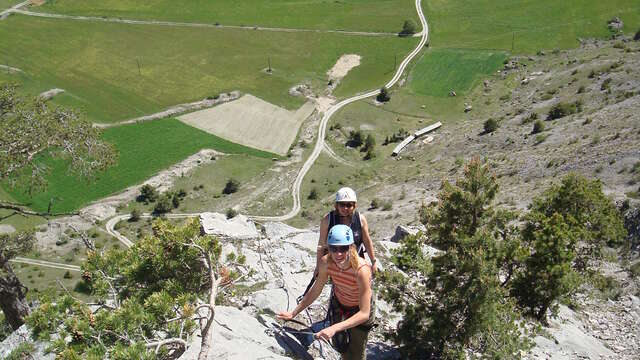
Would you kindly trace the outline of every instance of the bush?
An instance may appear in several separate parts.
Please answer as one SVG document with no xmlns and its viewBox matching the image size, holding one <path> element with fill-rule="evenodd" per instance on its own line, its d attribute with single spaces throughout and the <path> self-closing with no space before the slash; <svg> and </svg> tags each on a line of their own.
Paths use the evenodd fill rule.
<svg viewBox="0 0 640 360">
<path fill-rule="evenodd" d="M 485 135 L 486 134 L 491 133 L 497 130 L 499 126 L 498 121 L 492 118 L 489 118 L 489 119 L 485 121 L 483 126 Z"/>
<path fill-rule="evenodd" d="M 635 41 L 640 41 L 640 29 L 635 33 L 634 38 Z"/>
<path fill-rule="evenodd" d="M 579 100 L 573 103 L 568 103 L 560 102 L 554 105 L 549 111 L 547 116 L 547 120 L 553 120 L 557 119 L 573 114 L 577 113 L 582 111 L 582 102 Z"/>
<path fill-rule="evenodd" d="M 362 132 L 358 130 L 354 131 L 350 131 L 348 140 L 346 145 L 350 147 L 355 148 L 360 147 L 364 142 L 364 140 Z"/>
<path fill-rule="evenodd" d="M 538 119 L 538 115 L 536 112 L 532 112 L 526 117 L 522 119 L 521 124 L 526 124 L 534 121 Z"/>
<path fill-rule="evenodd" d="M 571 232 L 582 245 L 576 249 L 576 259 L 573 264 L 576 269 L 582 271 L 586 270 L 589 260 L 601 258 L 604 246 L 618 246 L 626 237 L 627 233 L 624 227 L 622 218 L 613 201 L 602 192 L 602 183 L 598 180 L 589 180 L 579 175 L 572 173 L 562 179 L 561 183 L 550 188 L 541 197 L 534 199 L 531 208 L 532 212 L 538 212 L 549 218 L 556 213 L 563 217 L 565 223 L 571 226 Z"/>
<path fill-rule="evenodd" d="M 376 100 L 379 102 L 388 102 L 390 99 L 390 95 L 387 88 L 386 87 L 382 87 L 380 90 L 380 93 L 377 95 Z"/>
<path fill-rule="evenodd" d="M 132 212 L 131 210 L 129 221 L 132 222 L 136 222 L 140 219 L 141 213 L 139 209 L 137 208 L 133 208 Z"/>
<path fill-rule="evenodd" d="M 162 194 L 157 201 L 153 211 L 157 214 L 163 214 L 169 212 L 173 209 L 172 204 L 170 198 L 167 194 Z"/>
<path fill-rule="evenodd" d="M 509 242 L 511 230 L 504 226 L 512 215 L 493 208 L 492 203 L 497 191 L 496 179 L 489 171 L 489 166 L 475 159 L 465 168 L 464 177 L 452 184 L 444 180 L 437 201 L 423 211 L 427 236 L 407 236 L 393 253 L 392 261 L 402 272 L 390 269 L 380 274 L 381 294 L 403 318 L 395 329 L 387 335 L 399 346 L 403 359 L 465 359 L 467 354 L 482 354 L 482 358 L 495 359 L 512 359 L 522 350 L 526 350 L 529 343 L 519 330 L 517 323 L 519 319 L 513 301 L 508 298 L 508 291 L 501 280 L 502 264 L 513 261 L 502 244 Z M 444 252 L 432 257 L 424 252 L 425 245 L 432 245 Z"/>
<path fill-rule="evenodd" d="M 541 132 L 545 130 L 545 125 L 543 121 L 539 120 L 535 121 L 532 132 L 532 134 L 536 134 Z"/>
<path fill-rule="evenodd" d="M 371 148 L 367 150 L 365 155 L 363 158 L 365 161 L 373 159 L 377 156 L 373 148 Z"/>
<path fill-rule="evenodd" d="M 401 36 L 409 36 L 415 34 L 417 30 L 417 26 L 415 22 L 413 20 L 409 19 L 404 22 L 401 32 L 398 34 Z"/>
<path fill-rule="evenodd" d="M 532 250 L 530 256 L 526 259 L 524 271 L 518 273 L 512 289 L 512 293 L 526 310 L 542 323 L 546 324 L 547 312 L 550 308 L 554 314 L 557 310 L 556 300 L 573 293 L 579 284 L 579 276 L 571 267 L 575 254 L 576 239 L 571 229 L 562 216 L 556 213 L 549 217 L 542 213 L 535 211 L 527 215 L 528 220 L 523 231 L 523 240 L 529 244 Z"/>
<path fill-rule="evenodd" d="M 370 205 L 370 209 L 376 209 L 380 206 L 381 202 L 380 199 L 376 198 L 375 198 L 371 200 Z"/>
<path fill-rule="evenodd" d="M 389 200 L 385 201 L 384 201 L 382 205 L 382 210 L 385 211 L 390 211 L 392 208 L 392 202 Z"/>
<path fill-rule="evenodd" d="M 224 194 L 231 194 L 237 192 L 239 188 L 240 184 L 236 179 L 230 178 L 227 182 L 222 192 Z"/>
<path fill-rule="evenodd" d="M 397 132 L 391 135 L 386 137 L 384 143 L 383 141 L 383 145 L 386 145 L 390 143 L 395 143 L 400 142 L 409 136 L 409 132 L 404 129 L 405 128 L 400 128 Z"/>
<path fill-rule="evenodd" d="M 228 208 L 226 211 L 225 216 L 226 214 L 227 219 L 231 219 L 237 216 L 238 215 L 238 211 L 232 208 Z"/>
<path fill-rule="evenodd" d="M 612 79 L 610 78 L 608 78 L 604 80 L 600 87 L 601 91 L 609 91 Z"/>
<path fill-rule="evenodd" d="M 152 185 L 146 184 L 141 187 L 140 194 L 137 198 L 136 200 L 139 202 L 149 203 L 150 202 L 155 202 L 158 198 L 159 195 L 157 191 Z"/>
<path fill-rule="evenodd" d="M 372 134 L 368 134 L 366 138 L 364 144 L 364 146 L 362 150 L 364 152 L 372 151 L 376 144 L 374 136 Z"/>
<path fill-rule="evenodd" d="M 318 190 L 316 188 L 312 188 L 307 198 L 310 200 L 316 200 L 318 197 Z"/>
<path fill-rule="evenodd" d="M 68 279 L 72 279 L 72 273 L 71 275 L 70 270 L 69 272 L 68 270 L 64 273 L 63 278 Z"/>
</svg>

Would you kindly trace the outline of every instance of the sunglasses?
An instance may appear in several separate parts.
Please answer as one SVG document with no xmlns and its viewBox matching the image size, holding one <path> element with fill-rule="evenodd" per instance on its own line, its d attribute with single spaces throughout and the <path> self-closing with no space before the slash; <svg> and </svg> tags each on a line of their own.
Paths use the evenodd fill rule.
<svg viewBox="0 0 640 360">
<path fill-rule="evenodd" d="M 339 246 L 331 245 L 330 247 L 329 245 L 329 250 L 333 253 L 343 253 L 348 251 L 350 247 L 350 245 Z"/>
<path fill-rule="evenodd" d="M 339 202 L 338 205 L 339 207 L 346 208 L 351 208 L 355 207 L 355 203 L 347 202 Z"/>
</svg>

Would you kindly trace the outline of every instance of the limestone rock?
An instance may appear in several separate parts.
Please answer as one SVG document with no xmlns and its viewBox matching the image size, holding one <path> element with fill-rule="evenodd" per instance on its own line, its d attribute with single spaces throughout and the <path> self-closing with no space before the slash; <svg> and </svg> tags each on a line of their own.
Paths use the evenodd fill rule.
<svg viewBox="0 0 640 360">
<path fill-rule="evenodd" d="M 218 213 L 202 213 L 200 216 L 200 222 L 204 233 L 219 236 L 225 238 L 231 238 L 245 240 L 258 238 L 259 234 L 254 223 L 245 216 L 240 214 L 231 219 L 227 219 L 225 215 Z"/>
</svg>

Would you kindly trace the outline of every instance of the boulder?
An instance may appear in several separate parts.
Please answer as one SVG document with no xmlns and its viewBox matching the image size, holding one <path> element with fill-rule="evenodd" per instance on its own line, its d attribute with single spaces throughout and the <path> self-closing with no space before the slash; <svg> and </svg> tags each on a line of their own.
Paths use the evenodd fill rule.
<svg viewBox="0 0 640 360">
<path fill-rule="evenodd" d="M 421 228 L 401 225 L 400 225 L 396 227 L 395 233 L 391 239 L 390 240 L 390 241 L 395 242 L 399 242 L 409 235 L 415 235 L 423 229 L 419 229 Z"/>
</svg>

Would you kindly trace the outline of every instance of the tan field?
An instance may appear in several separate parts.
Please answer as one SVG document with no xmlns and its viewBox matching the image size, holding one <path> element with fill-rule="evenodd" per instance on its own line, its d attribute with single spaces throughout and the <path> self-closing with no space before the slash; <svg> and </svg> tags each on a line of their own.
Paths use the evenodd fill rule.
<svg viewBox="0 0 640 360">
<path fill-rule="evenodd" d="M 295 139 L 299 128 L 303 120 L 310 116 L 314 110 L 313 103 L 308 102 L 295 111 L 289 111 L 251 95 L 247 94 L 237 100 L 211 108 L 183 115 L 177 118 L 183 122 L 192 126 L 236 143 L 285 156 L 291 144 Z"/>
</svg>

